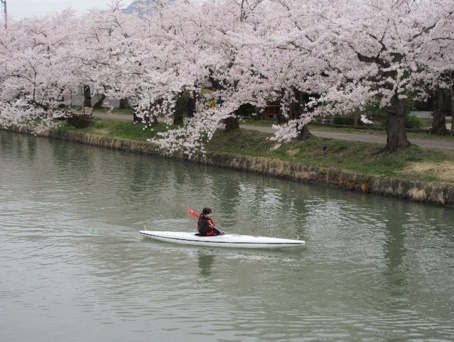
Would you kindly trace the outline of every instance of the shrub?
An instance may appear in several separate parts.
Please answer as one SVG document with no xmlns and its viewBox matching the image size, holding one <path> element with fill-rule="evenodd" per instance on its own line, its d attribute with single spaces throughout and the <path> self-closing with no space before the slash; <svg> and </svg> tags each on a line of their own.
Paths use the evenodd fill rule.
<svg viewBox="0 0 454 342">
<path fill-rule="evenodd" d="M 354 124 L 354 119 L 353 117 L 341 116 L 335 116 L 333 119 L 333 123 L 337 125 L 349 125 L 353 126 Z"/>
<path fill-rule="evenodd" d="M 411 114 L 407 114 L 405 118 L 405 127 L 408 128 L 415 129 L 422 128 L 423 126 L 423 120 L 422 120 L 416 116 Z"/>
<path fill-rule="evenodd" d="M 67 119 L 67 122 L 74 127 L 79 129 L 89 127 L 93 120 L 92 117 L 85 115 L 73 115 Z"/>
</svg>

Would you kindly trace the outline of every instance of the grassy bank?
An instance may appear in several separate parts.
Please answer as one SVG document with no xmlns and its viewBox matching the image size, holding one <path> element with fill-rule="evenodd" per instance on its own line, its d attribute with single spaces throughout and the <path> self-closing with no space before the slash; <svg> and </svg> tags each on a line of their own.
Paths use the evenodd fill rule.
<svg viewBox="0 0 454 342">
<path fill-rule="evenodd" d="M 309 166 L 356 172 L 369 175 L 392 177 L 415 181 L 444 183 L 449 182 L 454 182 L 454 153 L 450 151 L 441 151 L 429 149 L 424 149 L 414 146 L 394 154 L 384 154 L 380 153 L 382 146 L 376 144 L 312 137 L 306 141 L 295 141 L 276 150 L 273 149 L 273 142 L 266 140 L 266 134 L 244 130 L 239 130 L 234 132 L 227 133 L 222 131 L 218 132 L 212 142 L 208 145 L 207 150 L 211 152 L 236 154 L 265 157 L 299 163 Z"/>
<path fill-rule="evenodd" d="M 210 152 L 262 157 L 304 164 L 308 166 L 339 170 L 349 172 L 355 172 L 367 175 L 405 179 L 411 181 L 415 181 L 435 183 L 454 183 L 454 152 L 435 150 L 413 146 L 395 154 L 383 154 L 379 152 L 382 146 L 370 143 L 343 141 L 339 140 L 313 137 L 305 141 L 298 141 L 282 146 L 278 150 L 273 149 L 274 143 L 268 140 L 269 134 L 248 130 L 240 129 L 228 133 L 220 130 L 215 134 L 214 138 L 207 146 L 207 151 Z M 143 125 L 119 120 L 95 119 L 92 126 L 77 131 L 97 135 L 122 138 L 130 140 L 145 141 L 156 136 L 157 132 L 166 131 L 166 125 L 160 124 L 151 131 L 143 129 Z M 63 125 L 60 130 L 76 130 L 68 125 Z"/>
</svg>

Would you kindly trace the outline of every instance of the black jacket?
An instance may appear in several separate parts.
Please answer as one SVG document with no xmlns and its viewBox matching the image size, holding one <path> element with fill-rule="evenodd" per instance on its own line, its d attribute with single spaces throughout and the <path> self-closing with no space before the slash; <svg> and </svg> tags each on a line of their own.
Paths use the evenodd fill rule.
<svg viewBox="0 0 454 342">
<path fill-rule="evenodd" d="M 207 217 L 205 217 L 202 213 L 199 217 L 198 224 L 198 230 L 199 234 L 203 236 L 208 235 L 215 235 L 217 231 L 215 228 L 214 222 L 211 218 Z"/>
</svg>

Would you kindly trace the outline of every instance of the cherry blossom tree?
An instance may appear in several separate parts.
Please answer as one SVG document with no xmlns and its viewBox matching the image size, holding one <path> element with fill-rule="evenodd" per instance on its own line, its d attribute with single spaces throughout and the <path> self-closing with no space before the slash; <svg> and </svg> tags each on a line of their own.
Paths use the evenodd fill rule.
<svg viewBox="0 0 454 342">
<path fill-rule="evenodd" d="M 72 63 L 71 46 L 77 26 L 74 15 L 72 11 L 65 11 L 54 17 L 34 18 L 10 23 L 8 29 L 3 31 L 0 40 L 0 51 L 3 61 L 0 71 L 0 123 L 7 126 L 11 124 L 32 123 L 35 127 L 53 125 L 53 119 L 63 114 L 59 109 L 64 93 L 79 84 L 73 73 L 75 67 Z"/>
<path fill-rule="evenodd" d="M 330 1 L 321 1 L 316 5 L 311 7 L 311 16 L 316 19 L 319 35 L 310 36 L 314 43 L 311 49 L 312 55 L 326 62 L 328 66 L 323 72 L 326 76 L 325 84 L 331 86 L 322 95 L 319 101 L 323 103 L 321 110 L 327 113 L 352 111 L 376 99 L 380 99 L 380 106 L 386 109 L 388 116 L 386 128 L 388 138 L 385 150 L 392 151 L 409 145 L 404 126 L 405 102 L 410 91 L 421 92 L 420 81 L 430 76 L 427 68 L 421 68 L 421 56 L 430 56 L 430 50 L 436 44 L 443 51 L 437 50 L 443 55 L 449 54 L 447 47 L 437 44 L 441 38 L 452 41 L 452 32 L 444 28 L 452 22 L 454 2 L 439 0 L 417 2 L 396 0 L 347 0 L 334 3 Z"/>
<path fill-rule="evenodd" d="M 4 26 L 5 30 L 6 30 L 8 26 L 8 22 L 7 7 L 7 1 L 5 0 L 0 0 L 0 4 L 1 3 L 3 4 L 3 8 L 4 16 L 3 14 L 4 22 Z"/>
<path fill-rule="evenodd" d="M 426 93 L 432 95 L 435 100 L 431 130 L 433 134 L 447 134 L 445 114 L 447 106 L 447 101 L 450 96 L 452 100 L 452 90 L 454 86 L 452 75 L 454 68 L 454 59 L 451 52 L 454 51 L 454 22 L 452 12 L 451 17 L 436 29 L 423 53 L 419 57 L 419 67 L 425 71 L 424 78 L 420 80 L 420 85 L 425 88 Z"/>
<path fill-rule="evenodd" d="M 222 120 L 228 120 L 235 117 L 235 111 L 243 104 L 248 103 L 263 108 L 268 101 L 278 99 L 291 101 L 293 94 L 304 86 L 303 75 L 295 79 L 296 69 L 287 68 L 287 62 L 290 66 L 298 56 L 289 50 L 281 49 L 282 40 L 276 32 L 275 41 L 267 33 L 280 26 L 278 21 L 269 20 L 269 14 L 279 12 L 269 8 L 269 3 L 262 1 L 247 2 L 224 1 L 214 4 L 206 4 L 198 6 L 185 4 L 174 5 L 166 15 L 170 15 L 169 19 L 177 17 L 183 18 L 180 24 L 183 29 L 174 37 L 169 37 L 169 40 L 180 40 L 180 44 L 175 48 L 185 47 L 183 51 L 191 51 L 191 47 L 196 47 L 196 52 L 193 56 L 197 68 L 178 73 L 185 79 L 192 72 L 197 72 L 196 77 L 191 83 L 195 89 L 206 86 L 215 90 L 213 96 L 223 98 L 223 106 L 214 110 L 208 109 L 198 113 L 188 126 L 166 133 L 164 138 L 157 141 L 162 146 L 169 149 L 178 149 L 178 145 L 184 145 L 189 152 L 192 147 L 200 147 L 200 137 L 210 138 Z M 263 22 L 274 22 L 274 27 L 264 26 Z M 282 10 L 282 6 L 274 3 L 275 9 Z M 181 43 L 181 37 L 185 37 L 183 41 L 190 44 L 186 45 Z M 190 87 L 189 82 L 185 87 Z"/>
<path fill-rule="evenodd" d="M 339 1 L 334 4 L 330 1 L 308 1 L 303 4 L 298 1 L 282 1 L 256 2 L 253 10 L 240 16 L 240 20 L 228 17 L 229 23 L 219 20 L 211 23 L 211 35 L 217 38 L 214 44 L 216 52 L 228 50 L 228 55 L 221 55 L 220 64 L 208 67 L 211 71 L 210 80 L 218 85 L 218 93 L 229 103 L 222 115 L 218 110 L 213 117 L 229 117 L 241 103 L 250 103 L 259 106 L 271 100 L 282 101 L 284 112 L 290 119 L 288 125 L 280 127 L 275 139 L 284 142 L 299 137 L 314 116 L 350 112 L 362 107 L 372 101 L 377 101 L 388 112 L 387 127 L 388 140 L 385 151 L 393 151 L 409 145 L 405 130 L 405 104 L 408 93 L 414 91 L 421 93 L 420 80 L 429 77 L 428 68 L 421 68 L 421 60 L 440 39 L 440 32 L 444 31 L 446 40 L 453 39 L 446 28 L 452 17 L 452 1 L 436 0 L 418 3 L 396 0 Z M 319 93 L 320 99 L 314 98 L 306 104 L 301 99 L 303 94 Z M 220 2 L 213 10 L 217 14 L 228 12 L 221 6 L 228 2 Z M 449 48 L 438 45 L 447 54 Z M 291 109 L 298 108 L 296 116 Z M 240 2 L 241 9 L 244 9 L 244 2 Z"/>
<path fill-rule="evenodd" d="M 199 110 L 187 125 L 168 132 L 154 142 L 171 151 L 182 149 L 190 155 L 197 149 L 203 148 L 203 140 L 211 138 L 221 122 L 229 119 L 237 108 L 232 97 L 234 85 L 228 82 L 227 71 L 231 65 L 236 53 L 235 47 L 229 42 L 229 32 L 235 29 L 235 25 L 241 15 L 239 11 L 235 12 L 229 4 L 215 6 L 210 3 L 189 4 L 182 1 L 176 1 L 173 5 L 159 13 L 159 36 L 165 38 L 159 43 L 166 47 L 166 67 L 158 70 L 160 76 L 153 78 L 160 80 L 165 79 L 167 91 L 164 92 L 166 106 L 170 111 L 164 111 L 168 117 L 172 114 L 172 109 L 181 91 L 189 91 L 200 94 L 203 88 L 209 88 L 215 91 L 210 97 L 222 97 L 225 101 L 222 107 L 210 108 L 202 103 Z"/>
<path fill-rule="evenodd" d="M 274 139 L 279 143 L 308 136 L 307 125 L 315 117 L 355 111 L 374 101 L 388 112 L 386 152 L 409 146 L 404 127 L 405 103 L 409 91 L 424 97 L 431 89 L 448 89 L 450 84 L 443 76 L 453 70 L 453 2 L 448 0 L 405 1 L 401 0 L 323 0 L 216 0 L 205 2 L 176 0 L 171 5 L 166 1 L 155 0 L 151 5 L 150 15 L 139 16 L 121 14 L 119 1 L 113 1 L 111 8 L 105 11 L 93 10 L 80 20 L 67 11 L 53 17 L 27 19 L 13 24 L 0 37 L 0 53 L 5 62 L 0 66 L 0 119 L 2 123 L 28 121 L 38 117 L 52 118 L 58 111 L 62 94 L 79 85 L 92 84 L 109 97 L 129 100 L 137 117 L 145 118 L 152 113 L 161 113 L 169 124 L 175 121 L 176 104 L 184 93 L 201 94 L 204 88 L 209 88 L 214 92 L 209 96 L 223 99 L 223 105 L 213 108 L 202 107 L 186 125 L 170 130 L 154 141 L 170 151 L 182 150 L 191 155 L 197 149 L 203 149 L 203 142 L 211 137 L 222 122 L 236 123 L 236 111 L 241 105 L 250 104 L 262 109 L 271 101 L 279 101 L 287 124 L 279 126 Z"/>
<path fill-rule="evenodd" d="M 121 13 L 116 2 L 109 10 L 101 11 L 91 11 L 83 20 L 83 29 L 81 34 L 84 38 L 83 42 L 79 42 L 79 57 L 87 67 L 83 68 L 87 80 L 104 96 L 116 99 L 127 99 L 135 110 L 141 105 L 140 100 L 147 91 L 143 79 L 149 58 L 147 54 L 153 49 L 146 47 L 146 37 L 143 32 L 144 26 L 138 16 L 128 16 Z"/>
</svg>

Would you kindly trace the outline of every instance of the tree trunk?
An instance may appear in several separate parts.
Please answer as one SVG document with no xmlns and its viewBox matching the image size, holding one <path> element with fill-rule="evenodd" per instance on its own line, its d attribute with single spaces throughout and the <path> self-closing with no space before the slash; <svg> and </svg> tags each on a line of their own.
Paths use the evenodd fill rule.
<svg viewBox="0 0 454 342">
<path fill-rule="evenodd" d="M 174 125 L 183 125 L 184 123 L 184 115 L 186 107 L 186 102 L 187 102 L 183 94 L 182 95 L 181 93 L 176 102 L 174 112 L 174 119 L 173 121 Z"/>
<path fill-rule="evenodd" d="M 133 115 L 133 122 L 136 123 L 142 123 L 143 121 L 143 119 L 139 116 L 137 114 L 137 107 L 135 106 L 131 106 L 132 111 Z"/>
<path fill-rule="evenodd" d="M 454 135 L 454 94 L 451 90 L 451 131 L 450 129 L 451 135 Z"/>
<path fill-rule="evenodd" d="M 127 109 L 131 107 L 127 98 L 123 98 L 125 99 L 120 99 L 119 103 L 119 107 L 117 108 L 122 109 Z"/>
<path fill-rule="evenodd" d="M 292 103 L 290 107 L 290 118 L 293 119 L 297 119 L 301 118 L 302 115 L 304 115 L 305 106 L 305 98 L 304 93 L 296 89 L 294 89 L 295 98 L 297 99 L 297 103 Z M 310 137 L 310 133 L 307 124 L 305 124 L 300 130 L 299 128 L 297 140 L 304 140 Z"/>
<path fill-rule="evenodd" d="M 297 140 L 304 140 L 308 139 L 311 135 L 310 131 L 309 133 L 308 125 L 304 125 L 302 129 L 299 132 L 299 136 L 298 134 Z"/>
<path fill-rule="evenodd" d="M 278 125 L 286 123 L 289 121 L 287 117 L 282 114 L 280 110 L 279 113 L 277 116 L 277 121 Z"/>
<path fill-rule="evenodd" d="M 254 113 L 255 111 L 255 116 L 254 118 L 258 120 L 263 119 L 265 119 L 266 115 L 265 117 L 265 108 L 261 107 L 255 107 Z"/>
<path fill-rule="evenodd" d="M 358 128 L 360 115 L 360 111 L 361 110 L 357 109 L 354 112 L 354 128 Z"/>
<path fill-rule="evenodd" d="M 445 104 L 446 103 L 445 98 L 445 93 L 443 89 L 437 88 L 435 95 L 436 95 L 435 103 L 434 107 L 432 123 L 431 133 L 441 135 L 449 133 L 446 128 L 446 120 L 444 111 L 446 107 Z"/>
<path fill-rule="evenodd" d="M 298 119 L 301 115 L 303 113 L 304 103 L 304 94 L 300 91 L 296 89 L 293 90 L 294 96 L 297 101 L 290 104 L 290 119 Z"/>
<path fill-rule="evenodd" d="M 236 116 L 232 116 L 234 117 L 229 117 L 224 120 L 225 126 L 225 131 L 227 132 L 232 131 L 236 129 L 239 129 L 240 125 L 239 124 L 239 118 Z"/>
<path fill-rule="evenodd" d="M 101 94 L 98 101 L 93 105 L 93 108 L 99 109 L 102 108 L 103 103 L 106 97 L 104 94 Z"/>
<path fill-rule="evenodd" d="M 289 117 L 284 115 L 282 109 L 282 108 L 280 105 L 277 117 L 277 121 L 278 125 L 284 124 L 289 122 Z"/>
<path fill-rule="evenodd" d="M 147 127 L 152 127 L 158 124 L 158 121 L 156 116 L 152 114 L 150 118 L 150 114 L 145 114 L 142 119 L 142 117 L 137 115 L 137 107 L 135 106 L 131 106 L 133 115 L 133 122 L 138 123 L 142 123 L 146 124 Z"/>
<path fill-rule="evenodd" d="M 410 146 L 410 143 L 407 138 L 405 127 L 405 111 L 406 99 L 399 99 L 397 95 L 395 95 L 391 101 L 391 106 L 387 110 L 388 113 L 387 118 L 386 126 L 387 138 L 387 143 L 385 147 L 384 151 L 389 152 L 394 152 L 402 148 L 406 148 Z"/>
<path fill-rule="evenodd" d="M 450 129 L 451 135 L 454 135 L 454 87 L 453 76 L 453 72 L 451 72 L 451 85 L 450 89 L 451 105 L 451 131 Z"/>
<path fill-rule="evenodd" d="M 91 95 L 90 86 L 88 85 L 83 85 L 84 99 L 83 103 L 83 107 L 92 107 L 91 102 L 92 98 Z"/>
</svg>

